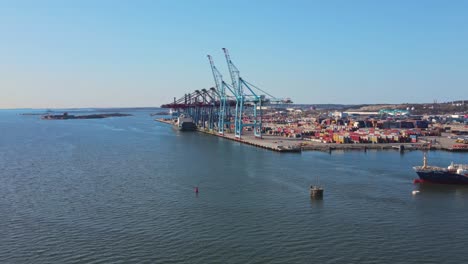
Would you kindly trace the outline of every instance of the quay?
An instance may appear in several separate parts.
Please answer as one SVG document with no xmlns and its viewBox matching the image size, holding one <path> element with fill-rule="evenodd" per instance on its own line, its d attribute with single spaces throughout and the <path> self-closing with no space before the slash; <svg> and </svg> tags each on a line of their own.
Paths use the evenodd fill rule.
<svg viewBox="0 0 468 264">
<path fill-rule="evenodd" d="M 453 147 L 452 141 L 443 137 L 424 137 L 420 142 L 410 143 L 331 143 L 326 143 L 310 141 L 299 139 L 279 136 L 265 135 L 261 138 L 256 137 L 251 133 L 247 133 L 250 131 L 245 131 L 241 139 L 236 138 L 233 133 L 225 133 L 224 135 L 220 135 L 215 131 L 211 131 L 207 129 L 197 128 L 198 132 L 215 136 L 253 146 L 279 152 L 321 151 L 326 152 L 330 152 L 339 150 L 344 151 L 362 151 L 366 152 L 368 150 L 394 150 L 401 151 L 403 145 L 404 151 L 425 150 L 462 151 L 466 151 L 466 149 L 458 149 Z M 159 118 L 154 120 L 175 127 L 175 123 L 171 119 Z"/>
<path fill-rule="evenodd" d="M 335 150 L 356 151 L 379 150 L 395 150 L 400 151 L 402 145 L 404 150 L 404 151 L 419 150 L 426 150 L 430 149 L 425 145 L 420 143 L 401 143 L 397 144 L 387 143 L 359 143 L 355 144 L 351 143 L 346 144 L 332 143 L 318 143 L 314 142 L 312 143 L 308 142 L 302 144 L 302 150 L 322 151 L 326 152 Z"/>
<path fill-rule="evenodd" d="M 262 138 L 256 138 L 253 134 L 249 135 L 248 133 L 243 134 L 241 139 L 236 138 L 234 134 L 230 133 L 225 133 L 224 135 L 220 135 L 214 131 L 206 130 L 202 128 L 197 128 L 197 131 L 203 133 L 216 136 L 230 140 L 250 145 L 257 147 L 266 149 L 278 152 L 301 152 L 302 150 L 300 143 L 302 141 L 297 139 L 292 139 L 274 136 L 270 136 L 266 135 Z M 174 126 L 176 124 L 169 119 L 160 118 L 154 120 L 156 121 Z"/>
</svg>

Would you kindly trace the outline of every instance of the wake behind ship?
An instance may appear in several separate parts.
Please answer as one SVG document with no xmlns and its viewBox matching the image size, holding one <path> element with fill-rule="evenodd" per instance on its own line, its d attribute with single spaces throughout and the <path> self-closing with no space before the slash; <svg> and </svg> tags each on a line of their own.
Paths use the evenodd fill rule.
<svg viewBox="0 0 468 264">
<path fill-rule="evenodd" d="M 417 166 L 413 167 L 420 179 L 418 182 L 426 182 L 444 184 L 468 184 L 468 165 L 464 164 L 451 164 L 446 168 L 434 166 L 427 166 L 427 159 L 426 154 L 424 157 L 423 166 Z"/>
</svg>

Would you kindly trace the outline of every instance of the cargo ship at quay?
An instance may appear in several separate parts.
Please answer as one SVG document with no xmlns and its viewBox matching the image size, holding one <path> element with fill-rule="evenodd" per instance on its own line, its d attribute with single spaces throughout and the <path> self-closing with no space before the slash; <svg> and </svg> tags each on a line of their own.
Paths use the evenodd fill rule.
<svg viewBox="0 0 468 264">
<path fill-rule="evenodd" d="M 197 127 L 192 118 L 188 116 L 186 116 L 182 114 L 177 118 L 177 122 L 176 125 L 178 130 L 181 131 L 196 131 L 197 129 Z"/>
<path fill-rule="evenodd" d="M 414 169 L 420 178 L 415 180 L 415 183 L 423 183 L 425 182 L 441 184 L 453 184 L 464 185 L 468 184 L 468 164 L 455 164 L 452 162 L 447 168 L 427 165 L 427 157 L 428 156 L 424 155 L 423 166 L 415 166 Z"/>
</svg>

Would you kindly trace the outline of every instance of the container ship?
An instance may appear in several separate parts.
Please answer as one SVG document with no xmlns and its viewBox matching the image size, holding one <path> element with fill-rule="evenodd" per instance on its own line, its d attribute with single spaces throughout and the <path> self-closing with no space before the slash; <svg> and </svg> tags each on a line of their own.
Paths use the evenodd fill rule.
<svg viewBox="0 0 468 264">
<path fill-rule="evenodd" d="M 178 130 L 183 131 L 196 131 L 197 127 L 192 118 L 181 114 L 177 119 L 177 126 Z"/>
<path fill-rule="evenodd" d="M 415 183 L 421 183 L 426 182 L 444 184 L 468 184 L 468 165 L 464 164 L 455 164 L 452 162 L 447 168 L 427 165 L 427 157 L 428 156 L 424 155 L 423 166 L 417 166 L 413 167 L 420 179 L 415 180 Z"/>
</svg>

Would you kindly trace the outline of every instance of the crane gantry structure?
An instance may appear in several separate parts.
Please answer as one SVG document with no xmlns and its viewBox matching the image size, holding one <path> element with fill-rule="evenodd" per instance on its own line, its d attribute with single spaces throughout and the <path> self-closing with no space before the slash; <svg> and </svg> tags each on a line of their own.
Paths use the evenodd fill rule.
<svg viewBox="0 0 468 264">
<path fill-rule="evenodd" d="M 251 127 L 254 132 L 255 137 L 262 138 L 262 106 L 273 103 L 292 103 L 289 99 L 280 99 L 273 96 L 243 79 L 238 69 L 232 61 L 227 49 L 223 47 L 223 50 L 231 79 L 231 85 L 225 82 L 222 75 L 215 65 L 212 56 L 207 55 L 209 61 L 213 76 L 215 87 L 207 89 L 196 90 L 195 92 L 187 94 L 178 99 L 174 98 L 174 102 L 160 106 L 163 108 L 169 108 L 173 109 L 177 112 L 190 116 L 198 127 L 215 131 L 222 136 L 228 130 L 234 129 L 235 138 L 241 139 L 245 127 Z"/>
</svg>

